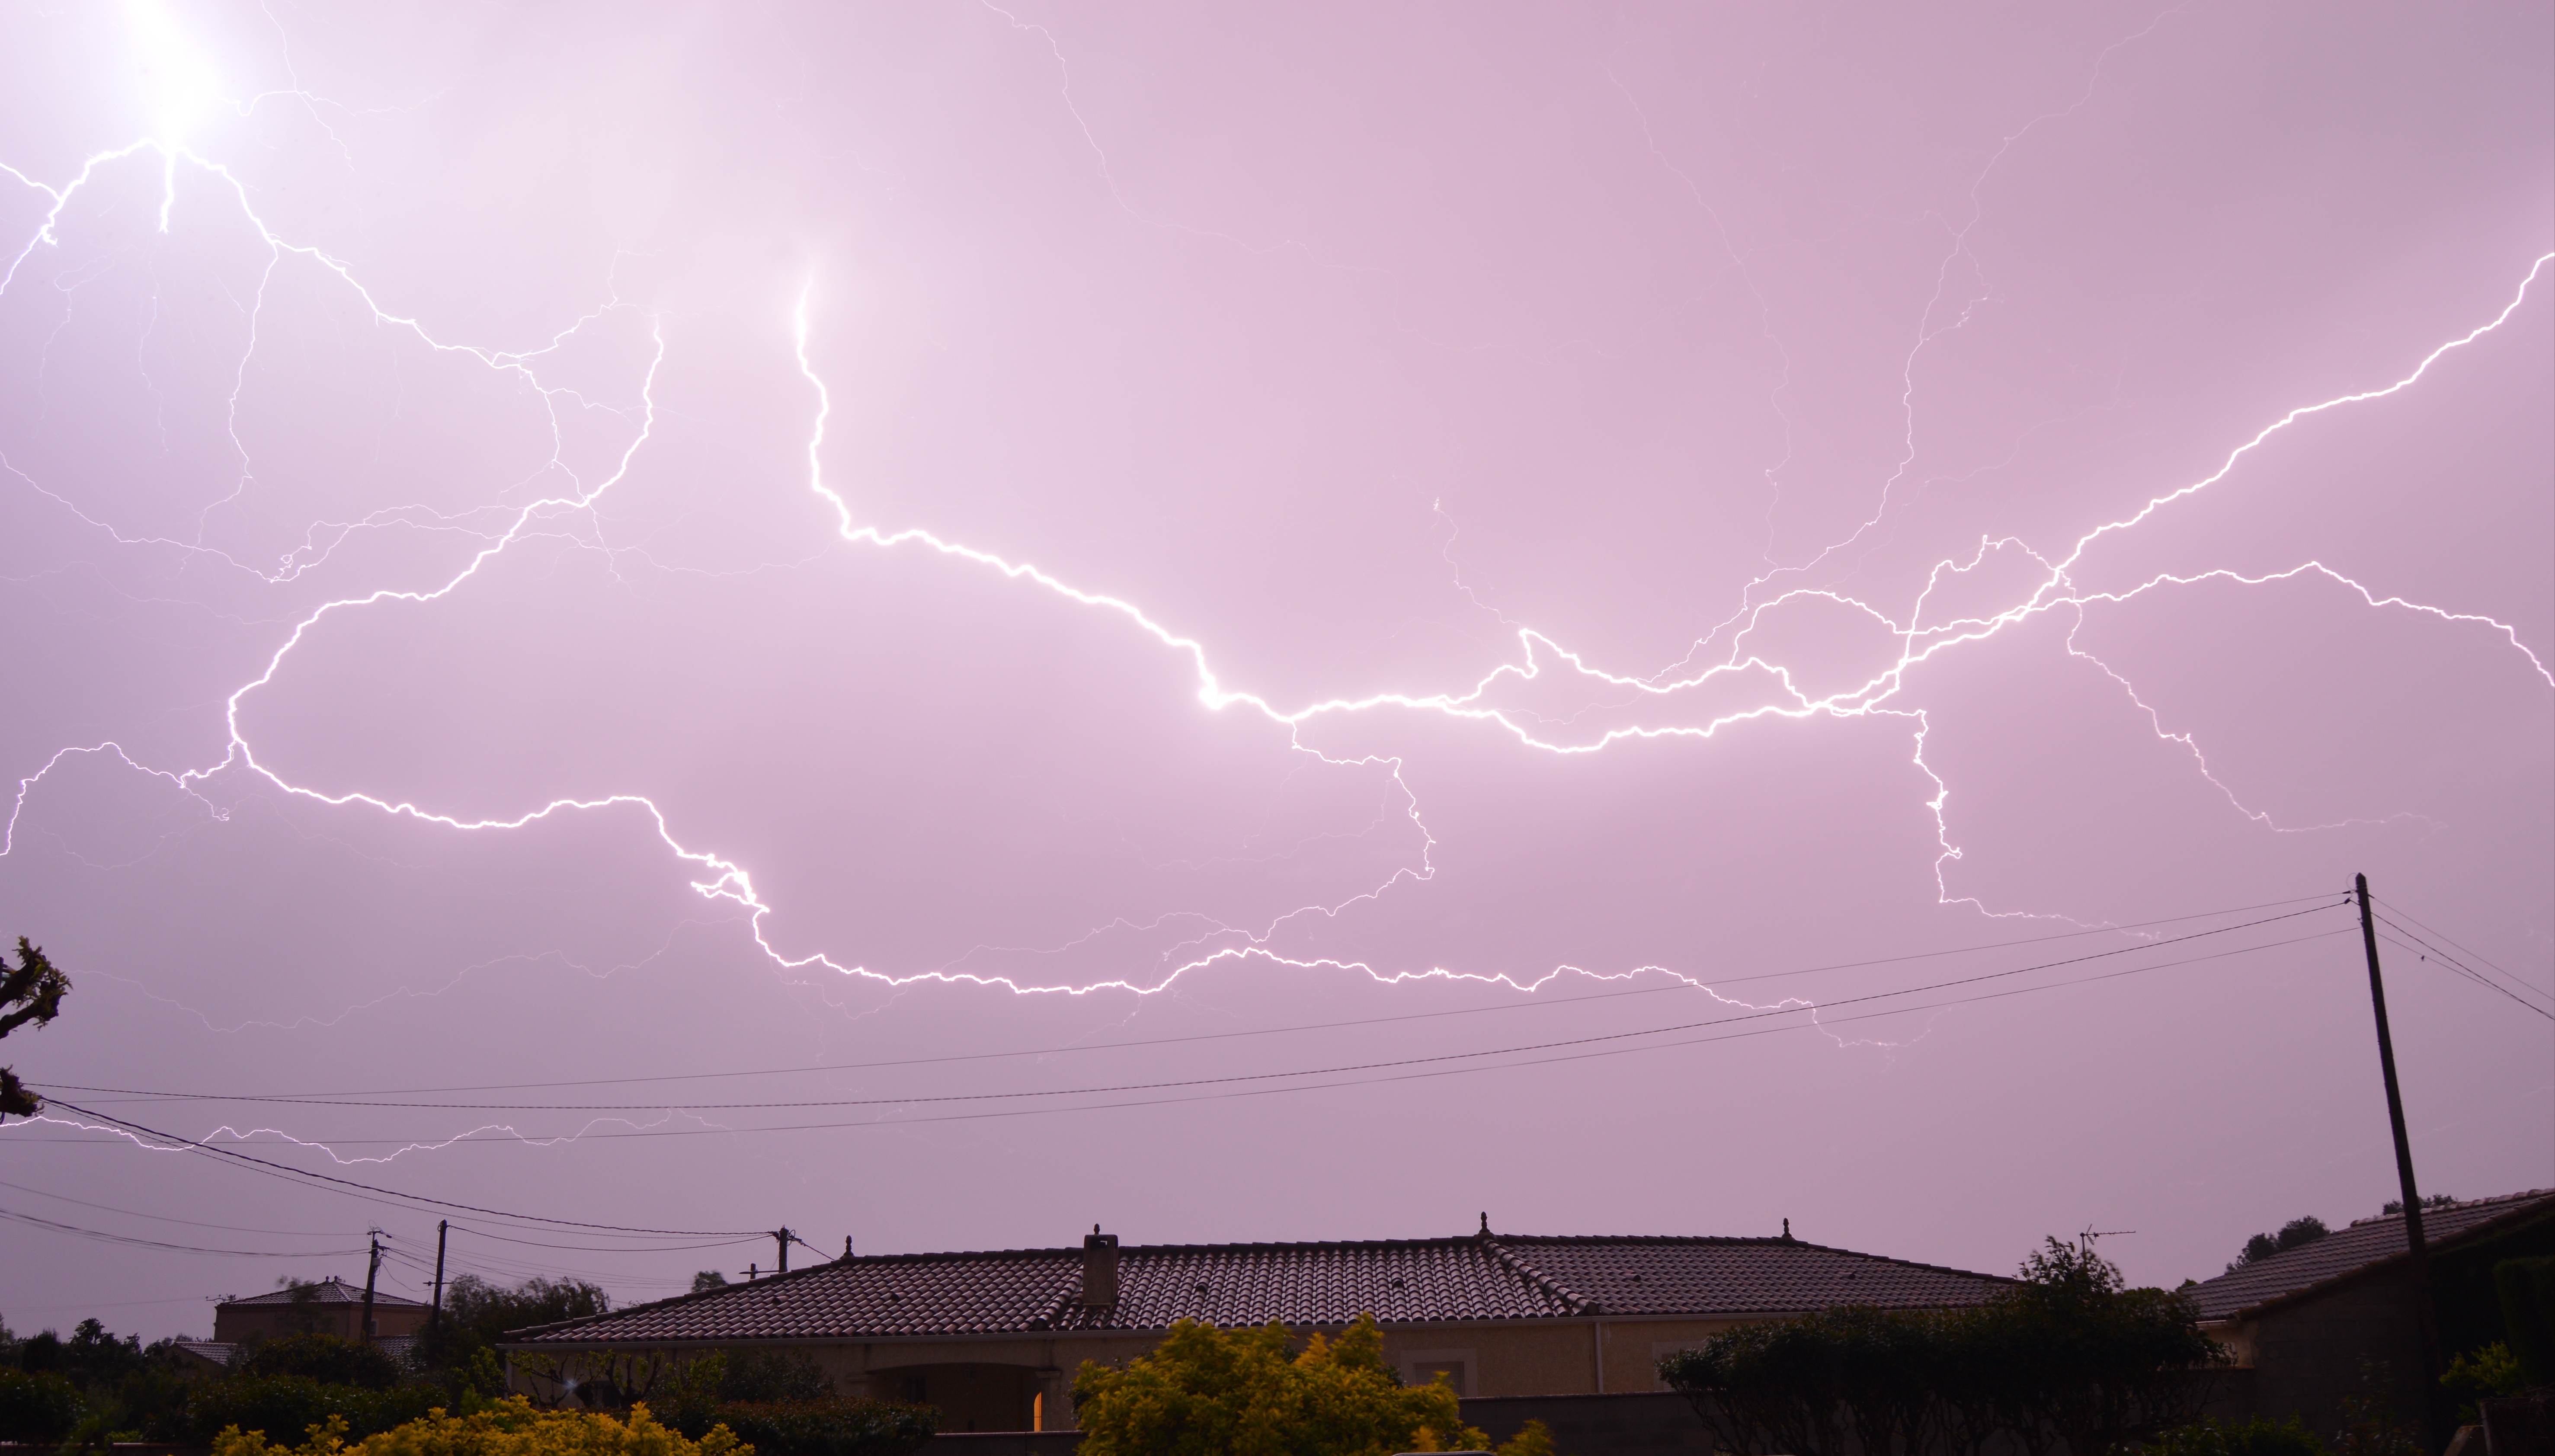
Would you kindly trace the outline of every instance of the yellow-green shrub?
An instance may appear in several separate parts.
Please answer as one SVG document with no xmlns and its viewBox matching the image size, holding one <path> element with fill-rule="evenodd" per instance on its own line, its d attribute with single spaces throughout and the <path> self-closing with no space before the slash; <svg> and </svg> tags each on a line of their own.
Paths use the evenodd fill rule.
<svg viewBox="0 0 2555 1456">
<path fill-rule="evenodd" d="M 304 1446 L 271 1445 L 263 1433 L 227 1428 L 213 1442 L 213 1456 L 753 1456 L 754 1450 L 721 1424 L 695 1442 L 654 1419 L 644 1405 L 634 1406 L 626 1421 L 602 1413 L 539 1410 L 517 1395 L 465 1416 L 452 1416 L 443 1409 L 349 1445 L 343 1418 L 331 1416 L 325 1426 L 310 1426 Z"/>
</svg>

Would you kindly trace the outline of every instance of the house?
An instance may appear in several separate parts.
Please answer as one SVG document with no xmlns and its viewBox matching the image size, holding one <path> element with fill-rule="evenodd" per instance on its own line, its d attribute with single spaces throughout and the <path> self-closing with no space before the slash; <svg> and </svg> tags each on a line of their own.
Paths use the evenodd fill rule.
<svg viewBox="0 0 2555 1456">
<path fill-rule="evenodd" d="M 1654 1361 L 1729 1326 L 1846 1303 L 1941 1308 L 1983 1301 L 2006 1279 L 1776 1238 L 1495 1236 L 1485 1225 L 1471 1237 L 1402 1241 L 1119 1247 L 1117 1237 L 1096 1231 L 1077 1248 L 848 1258 L 773 1277 L 509 1334 L 503 1342 L 513 1387 L 544 1402 L 561 1402 L 618 1357 L 752 1347 L 805 1352 L 847 1394 L 938 1405 L 944 1431 L 1071 1429 L 1070 1384 L 1082 1361 L 1119 1361 L 1148 1352 L 1177 1319 L 1334 1333 L 1371 1311 L 1383 1326 L 1386 1358 L 1412 1384 L 1443 1375 L 1459 1395 L 1476 1398 L 1643 1394 L 1660 1405 Z"/>
<path fill-rule="evenodd" d="M 2388 1395 L 2399 1420 L 2419 1424 L 2426 1409 L 2417 1310 L 2404 1218 L 2400 1213 L 2360 1220 L 2316 1240 L 2187 1287 L 2208 1333 L 2233 1352 L 2239 1372 L 2220 1410 L 2227 1415 L 2303 1416 L 2310 1428 L 2327 1433 L 2343 1426 L 2342 1399 L 2354 1393 L 2365 1360 L 2385 1367 Z M 2492 1268 L 2501 1260 L 2555 1254 L 2555 1190 L 2543 1189 L 2426 1208 L 2422 1218 L 2445 1358 L 2504 1338 Z"/>
<path fill-rule="evenodd" d="M 304 1332 L 326 1333 L 348 1341 L 364 1338 L 367 1333 L 385 1342 L 414 1336 L 426 1325 L 429 1305 L 377 1290 L 373 1296 L 373 1330 L 360 1330 L 365 1296 L 363 1288 L 333 1277 L 246 1298 L 227 1299 L 216 1305 L 213 1339 L 202 1344 L 236 1346 L 253 1338 L 273 1338 Z"/>
</svg>

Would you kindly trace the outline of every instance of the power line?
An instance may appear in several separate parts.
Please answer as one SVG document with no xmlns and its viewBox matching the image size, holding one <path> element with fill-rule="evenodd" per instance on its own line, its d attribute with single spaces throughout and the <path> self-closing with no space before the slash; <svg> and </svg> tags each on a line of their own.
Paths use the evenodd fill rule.
<svg viewBox="0 0 2555 1456">
<path fill-rule="evenodd" d="M 243 1232 L 281 1237 L 338 1237 L 334 1233 L 319 1231 L 282 1231 L 227 1225 L 176 1218 L 172 1216 L 127 1209 L 81 1200 L 46 1190 L 8 1182 L 0 1181 L 0 1187 L 48 1198 L 91 1209 L 175 1224 L 232 1232 Z"/>
<path fill-rule="evenodd" d="M 724 1238 L 761 1237 L 760 1231 L 718 1231 L 652 1229 L 549 1218 L 545 1216 L 521 1214 L 380 1188 L 337 1176 L 291 1167 L 207 1143 L 191 1140 L 90 1110 L 57 1099 L 48 1099 L 57 1105 L 142 1136 L 157 1138 L 171 1145 L 211 1153 L 235 1162 L 269 1170 L 269 1175 L 322 1182 L 396 1201 L 401 1207 L 425 1204 L 520 1222 L 592 1231 L 634 1235 Z"/>
<path fill-rule="evenodd" d="M 1498 1047 L 1313 1068 L 1058 1089 L 735 1103 L 678 1104 L 694 1111 L 747 1111 L 912 1105 L 1116 1094 L 1344 1074 L 1565 1048 L 1673 1033 L 1742 1021 L 1822 1011 L 1970 985 L 2160 948 L 2317 913 L 2336 906 L 2318 905 L 2307 909 L 2136 945 L 2119 947 L 2043 963 L 1811 1005 L 1779 1007 L 1683 1024 Z M 307 1097 L 233 1097 L 216 1094 L 168 1094 L 187 1100 L 248 1101 L 306 1106 L 353 1106 L 389 1109 L 548 1112 L 616 1112 L 657 1109 L 667 1104 L 592 1104 L 414 1103 Z"/>
<path fill-rule="evenodd" d="M 2447 965 L 2460 974 L 2542 1015 L 2549 1014 L 2499 981 L 2483 973 L 2384 914 L 2378 913 L 2373 917 L 2406 939 L 2397 943 L 2399 947 L 2412 952 L 2420 959 Z M 2538 996 L 2546 995 L 2531 986 L 2527 990 Z"/>
<path fill-rule="evenodd" d="M 95 1230 L 6 1209 L 0 1209 L 0 1218 L 27 1225 L 102 1242 L 197 1255 L 234 1257 L 308 1259 L 338 1257 L 365 1253 L 366 1249 L 286 1252 L 215 1249 L 182 1245 Z"/>
<path fill-rule="evenodd" d="M 1759 1036 L 1810 1027 L 1828 1027 L 2062 989 L 2353 933 L 2357 926 L 2346 926 L 2290 938 L 2040 985 L 1989 992 L 1911 1007 L 1883 1008 L 1820 1022 L 1762 1028 L 1642 1045 L 1602 1047 L 1521 1061 L 1433 1068 L 1386 1076 L 1093 1104 L 1004 1109 L 904 1119 L 733 1128 L 708 1128 L 580 1135 L 577 1141 L 596 1142 L 647 1138 L 728 1136 L 756 1133 L 848 1130 L 1164 1106 L 1207 1100 L 1223 1100 L 1324 1090 L 1504 1070 Z M 1769 1012 L 1691 1025 L 1721 1026 L 1788 1012 Z M 348 1147 L 403 1140 L 347 1140 L 334 1144 Z"/>
<path fill-rule="evenodd" d="M 2462 952 L 2475 960 L 2538 994 L 2549 994 L 2541 989 L 2532 981 L 2508 970 L 2421 920 L 2402 905 L 2377 897 L 2372 894 L 2372 898 Z"/>
<path fill-rule="evenodd" d="M 2125 933 L 2147 927 L 2327 900 L 2331 897 L 2318 895 L 2043 935 L 1701 982 L 1680 980 L 1674 984 L 1585 996 L 1307 1024 L 1099 1043 L 1089 1043 L 862 1062 L 548 1081 L 295 1093 L 226 1095 L 155 1091 L 63 1083 L 49 1084 L 65 1090 L 108 1093 L 144 1101 L 314 1101 L 331 1097 L 376 1097 L 793 1075 L 1114 1050 L 1393 1024 L 1451 1017 L 1608 1002 L 1670 992 L 1690 991 L 2048 943 L 2098 934 Z M 2173 943 L 2158 939 L 2130 949 Z M 498 1108 L 522 1108 L 521 1104 L 486 1104 Z"/>
<path fill-rule="evenodd" d="M 2504 987 L 2444 954 L 2434 952 L 2426 944 L 2415 941 L 2399 927 L 2395 927 L 2398 934 L 2378 932 L 2377 938 L 2415 955 L 2417 959 L 2447 966 L 2455 973 L 2476 984 L 2502 996 L 2532 1013 L 2548 1020 L 2555 1020 L 2555 1013 L 2537 1006 Z M 2378 914 L 2377 920 L 2392 926 L 2393 922 Z M 2408 938 L 2397 938 L 2400 933 Z"/>
</svg>

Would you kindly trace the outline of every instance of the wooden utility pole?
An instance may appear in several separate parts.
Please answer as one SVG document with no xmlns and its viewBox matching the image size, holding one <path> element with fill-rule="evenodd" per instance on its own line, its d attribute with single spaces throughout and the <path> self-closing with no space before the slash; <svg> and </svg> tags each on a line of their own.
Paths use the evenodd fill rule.
<svg viewBox="0 0 2555 1456">
<path fill-rule="evenodd" d="M 446 1240 L 448 1235 L 448 1221 L 439 1221 L 437 1248 L 434 1275 L 432 1299 L 429 1316 L 429 1327 L 439 1329 L 440 1315 L 440 1301 L 443 1284 Z"/>
<path fill-rule="evenodd" d="M 2388 1108 L 2408 1249 L 2408 1270 L 2414 1286 L 2422 1367 L 2421 1379 L 2426 1395 L 2426 1425 L 2433 1436 L 2439 1435 L 2439 1337 L 2434 1294 L 2428 1268 L 2421 1205 L 2414 1172 L 2393 1052 L 2367 876 L 2355 876 L 2355 889 L 2363 932 L 2383 1084 Z"/>
<path fill-rule="evenodd" d="M 370 1258 L 361 1311 L 360 1330 L 360 1342 L 370 1344 L 375 1338 L 374 1310 L 376 1279 L 382 1257 L 379 1240 L 379 1229 L 370 1231 Z"/>
<path fill-rule="evenodd" d="M 777 1273 L 787 1274 L 789 1268 L 789 1246 L 793 1236 L 791 1230 L 784 1226 L 774 1232 L 779 1250 L 779 1260 Z"/>
</svg>

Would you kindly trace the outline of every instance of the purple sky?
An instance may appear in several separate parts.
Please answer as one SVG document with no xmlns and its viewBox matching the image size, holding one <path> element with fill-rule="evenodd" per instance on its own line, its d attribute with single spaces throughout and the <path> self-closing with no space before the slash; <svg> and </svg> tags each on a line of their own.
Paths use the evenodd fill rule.
<svg viewBox="0 0 2555 1456">
<path fill-rule="evenodd" d="M 1532 1232 L 1773 1234 L 1990 1271 L 2087 1227 L 2140 1280 L 2213 1274 L 2256 1229 L 2372 1214 L 2395 1186 L 2348 878 L 2366 870 L 2395 920 L 2509 990 L 2389 946 L 2395 1033 L 2424 1188 L 2474 1196 L 2555 1182 L 2555 149 L 2547 6 L 1587 7 L 302 5 L 0 9 L 0 934 L 36 937 L 77 981 L 61 1023 L 0 1052 L 41 1085 L 502 1105 L 391 1108 L 59 1093 L 90 1110 L 383 1187 L 560 1219 L 673 1229 L 792 1228 L 869 1252 L 1062 1244 L 1097 1220 L 1136 1243 Z M 259 1176 L 64 1110 L 0 1132 L 0 1209 L 216 1256 L 12 1229 L 0 1319 L 203 1334 L 211 1295 L 338 1273 L 369 1222 L 430 1255 L 433 1216 Z M 454 1269 L 584 1274 L 637 1300 L 773 1247 L 532 1249 L 475 1220 Z"/>
</svg>

